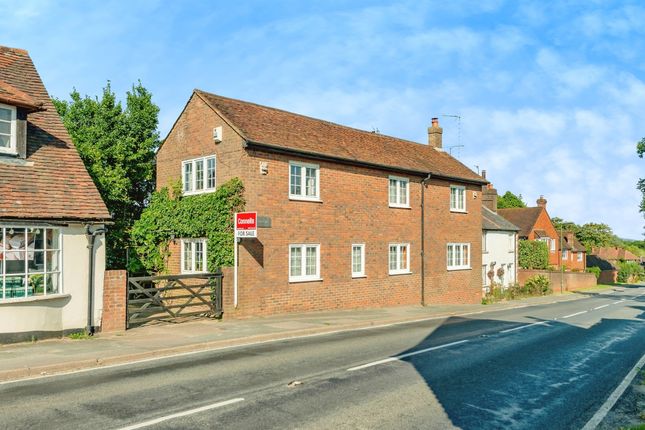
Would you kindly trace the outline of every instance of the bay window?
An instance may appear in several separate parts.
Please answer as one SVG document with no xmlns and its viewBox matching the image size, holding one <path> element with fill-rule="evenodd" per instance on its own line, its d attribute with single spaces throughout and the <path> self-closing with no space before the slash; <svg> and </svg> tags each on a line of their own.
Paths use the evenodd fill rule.
<svg viewBox="0 0 645 430">
<path fill-rule="evenodd" d="M 9 299 L 57 294 L 61 292 L 61 242 L 59 229 L 46 227 L 29 227 L 7 226 L 0 228 L 0 299 Z"/>
</svg>

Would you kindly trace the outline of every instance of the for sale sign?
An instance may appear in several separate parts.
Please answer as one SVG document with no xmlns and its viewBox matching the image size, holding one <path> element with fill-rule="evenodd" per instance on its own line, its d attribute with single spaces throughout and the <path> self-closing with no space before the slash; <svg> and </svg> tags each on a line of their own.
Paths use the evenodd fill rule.
<svg viewBox="0 0 645 430">
<path fill-rule="evenodd" d="M 235 213 L 235 237 L 242 238 L 252 238 L 257 237 L 257 212 L 245 212 L 241 213 Z"/>
</svg>

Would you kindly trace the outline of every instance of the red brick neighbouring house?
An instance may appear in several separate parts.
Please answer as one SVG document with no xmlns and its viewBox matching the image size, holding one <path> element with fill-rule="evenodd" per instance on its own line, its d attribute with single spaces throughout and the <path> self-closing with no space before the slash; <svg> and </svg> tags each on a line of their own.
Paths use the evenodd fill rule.
<svg viewBox="0 0 645 430">
<path fill-rule="evenodd" d="M 157 155 L 157 184 L 160 189 L 181 179 L 185 194 L 209 191 L 232 178 L 239 177 L 245 185 L 246 209 L 271 220 L 271 228 L 258 229 L 258 239 L 243 239 L 240 245 L 238 309 L 233 308 L 231 270 L 225 269 L 225 311 L 229 315 L 269 314 L 296 311 L 435 303 L 478 303 L 481 299 L 481 186 L 487 182 L 441 149 L 441 130 L 436 119 L 428 130 L 430 144 L 426 145 L 347 127 L 293 113 L 195 90 Z M 207 244 L 195 238 L 182 238 L 172 242 L 169 266 L 172 273 L 203 269 L 192 262 Z M 422 298 L 421 216 L 422 182 L 429 176 L 424 193 L 424 294 Z"/>
<path fill-rule="evenodd" d="M 559 245 L 561 244 L 561 256 L 563 265 L 567 270 L 582 271 L 586 270 L 586 249 L 578 240 L 573 232 L 565 231 L 562 236 L 558 235 Z"/>
<path fill-rule="evenodd" d="M 535 207 L 499 209 L 498 214 L 502 216 L 512 223 L 520 228 L 518 235 L 519 239 L 528 240 L 538 240 L 546 242 L 549 250 L 549 264 L 553 266 L 559 267 L 560 261 L 560 257 L 558 252 L 559 246 L 558 240 L 559 236 L 546 209 L 547 201 L 543 196 L 540 196 Z"/>
</svg>

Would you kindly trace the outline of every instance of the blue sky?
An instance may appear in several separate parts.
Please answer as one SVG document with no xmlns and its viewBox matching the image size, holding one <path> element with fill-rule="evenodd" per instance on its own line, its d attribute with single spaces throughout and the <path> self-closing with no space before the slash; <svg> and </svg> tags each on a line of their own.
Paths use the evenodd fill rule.
<svg viewBox="0 0 645 430">
<path fill-rule="evenodd" d="M 444 129 L 444 146 L 473 170 L 485 169 L 498 191 L 512 190 L 532 205 L 541 193 L 547 197 L 549 214 L 577 222 L 606 222 L 622 237 L 641 239 L 644 221 L 638 210 L 640 195 L 635 187 L 638 176 L 645 177 L 645 161 L 636 157 L 635 143 L 645 136 L 645 4 L 639 1 L 481 1 L 457 2 L 295 1 L 237 2 L 193 1 L 0 1 L 4 17 L 0 33 L 0 44 L 28 49 L 52 96 L 66 97 L 74 86 L 81 94 L 98 95 L 108 79 L 120 97 L 138 79 L 151 90 L 160 109 L 160 130 L 164 137 L 194 88 L 273 106 L 348 125 L 426 143 L 426 130 L 432 116 L 438 116 Z"/>
</svg>

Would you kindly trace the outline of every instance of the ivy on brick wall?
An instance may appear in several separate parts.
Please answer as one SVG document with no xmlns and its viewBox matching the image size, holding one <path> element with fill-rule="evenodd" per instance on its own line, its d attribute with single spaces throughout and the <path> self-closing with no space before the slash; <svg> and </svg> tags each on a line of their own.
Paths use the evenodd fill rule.
<svg viewBox="0 0 645 430">
<path fill-rule="evenodd" d="M 167 262 L 169 255 L 169 244 L 171 240 L 183 238 L 207 238 L 207 263 L 209 271 L 214 271 L 218 268 L 233 265 L 233 213 L 243 210 L 245 204 L 243 183 L 237 177 L 219 186 L 216 192 L 190 196 L 182 196 L 180 183 L 175 184 L 171 190 L 164 188 L 152 194 L 149 205 L 143 212 L 139 220 L 134 223 L 131 233 L 135 251 L 144 268 L 151 273 L 167 273 Z"/>
<path fill-rule="evenodd" d="M 549 265 L 548 259 L 549 251 L 546 242 L 538 241 L 520 240 L 518 243 L 518 263 L 521 268 L 526 269 L 547 269 Z"/>
</svg>

